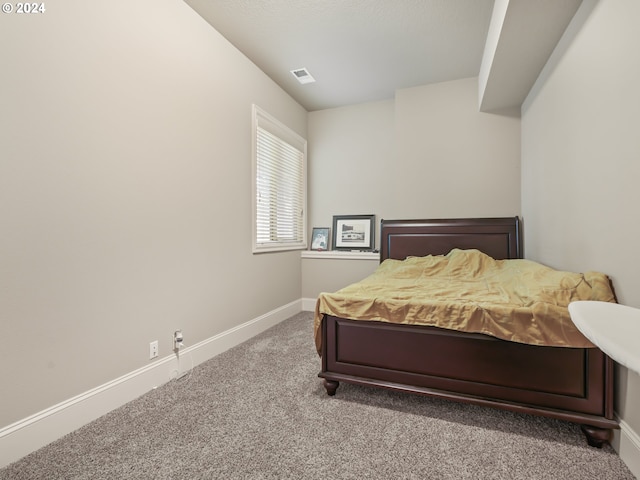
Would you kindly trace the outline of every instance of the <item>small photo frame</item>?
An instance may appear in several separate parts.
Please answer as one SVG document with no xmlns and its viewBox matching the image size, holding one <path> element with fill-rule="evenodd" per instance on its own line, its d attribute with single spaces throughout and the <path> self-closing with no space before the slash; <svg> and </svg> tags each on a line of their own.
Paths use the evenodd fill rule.
<svg viewBox="0 0 640 480">
<path fill-rule="evenodd" d="M 330 232 L 330 228 L 326 227 L 315 227 L 312 229 L 311 244 L 310 250 L 320 251 L 329 250 Z"/>
<path fill-rule="evenodd" d="M 342 215 L 333 217 L 333 248 L 336 250 L 373 250 L 374 246 L 374 229 L 375 215 Z"/>
</svg>

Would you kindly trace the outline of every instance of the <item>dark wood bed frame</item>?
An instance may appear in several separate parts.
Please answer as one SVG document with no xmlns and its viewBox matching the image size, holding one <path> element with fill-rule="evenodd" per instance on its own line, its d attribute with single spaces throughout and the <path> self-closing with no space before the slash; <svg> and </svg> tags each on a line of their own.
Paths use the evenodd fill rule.
<svg viewBox="0 0 640 480">
<path fill-rule="evenodd" d="M 340 382 L 381 387 L 525 413 L 545 416 L 580 424 L 589 444 L 598 448 L 611 439 L 612 429 L 619 427 L 613 416 L 613 361 L 597 348 L 569 348 L 534 346 L 511 342 L 480 334 L 471 334 L 432 327 L 346 319 L 325 315 L 322 322 L 322 369 L 319 374 L 329 395 L 335 395 Z M 414 256 L 446 254 L 453 248 L 476 248 L 497 259 L 522 258 L 522 245 L 519 218 L 502 218 L 425 220 L 394 220 L 381 222 L 381 262 L 387 258 L 399 259 Z"/>
</svg>

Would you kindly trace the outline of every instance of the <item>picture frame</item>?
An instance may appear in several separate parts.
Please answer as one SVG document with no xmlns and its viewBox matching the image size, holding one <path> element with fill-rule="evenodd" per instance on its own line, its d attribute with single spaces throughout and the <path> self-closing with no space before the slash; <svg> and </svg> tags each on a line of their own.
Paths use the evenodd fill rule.
<svg viewBox="0 0 640 480">
<path fill-rule="evenodd" d="M 314 227 L 312 230 L 310 250 L 318 251 L 322 251 L 329 250 L 330 234 L 330 227 Z"/>
<path fill-rule="evenodd" d="M 335 215 L 333 218 L 333 250 L 350 250 L 369 251 L 373 250 L 374 246 L 375 215 Z"/>
</svg>

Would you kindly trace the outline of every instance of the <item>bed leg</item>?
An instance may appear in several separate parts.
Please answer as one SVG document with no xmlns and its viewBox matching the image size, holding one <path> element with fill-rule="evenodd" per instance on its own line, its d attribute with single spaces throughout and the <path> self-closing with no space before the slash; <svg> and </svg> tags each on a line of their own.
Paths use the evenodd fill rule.
<svg viewBox="0 0 640 480">
<path fill-rule="evenodd" d="M 339 385 L 339 382 L 331 380 L 329 380 L 325 378 L 323 382 L 325 388 L 329 396 L 334 396 Z"/>
<path fill-rule="evenodd" d="M 612 430 L 608 429 L 601 428 L 588 425 L 581 425 L 581 431 L 585 434 L 588 444 L 593 447 L 600 448 L 606 443 L 610 441 L 612 434 Z"/>
</svg>

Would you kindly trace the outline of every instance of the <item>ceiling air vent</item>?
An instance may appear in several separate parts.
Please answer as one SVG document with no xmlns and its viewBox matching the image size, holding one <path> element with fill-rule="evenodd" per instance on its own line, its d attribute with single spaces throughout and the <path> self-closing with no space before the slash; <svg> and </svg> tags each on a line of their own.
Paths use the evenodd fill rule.
<svg viewBox="0 0 640 480">
<path fill-rule="evenodd" d="M 301 84 L 313 83 L 315 80 L 310 74 L 307 70 L 306 68 L 301 68 L 299 69 L 291 70 L 291 72 Z"/>
</svg>

